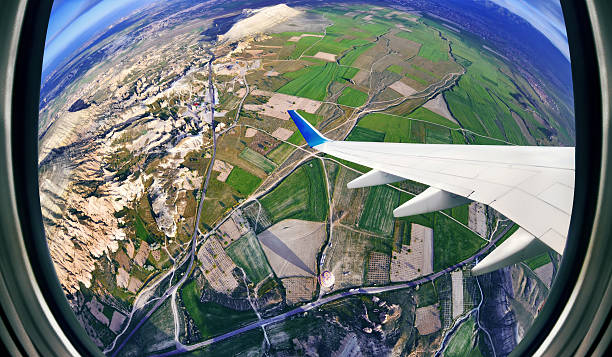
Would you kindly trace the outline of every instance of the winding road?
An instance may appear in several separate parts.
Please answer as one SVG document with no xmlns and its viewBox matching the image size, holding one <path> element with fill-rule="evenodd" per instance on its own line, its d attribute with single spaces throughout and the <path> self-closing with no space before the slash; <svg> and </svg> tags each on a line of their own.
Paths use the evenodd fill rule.
<svg viewBox="0 0 612 357">
<path fill-rule="evenodd" d="M 260 320 L 235 330 L 192 345 L 182 346 L 173 351 L 163 353 L 153 356 L 160 357 L 170 356 L 198 349 L 235 336 L 248 331 L 277 323 L 295 315 L 306 312 L 319 307 L 333 301 L 355 295 L 367 295 L 378 294 L 391 291 L 409 288 L 428 282 L 432 281 L 441 276 L 471 263 L 478 259 L 484 254 L 488 252 L 496 243 L 500 239 L 511 229 L 512 225 L 507 225 L 484 247 L 474 255 L 463 261 L 431 275 L 412 281 L 404 283 L 379 287 L 365 287 L 353 289 L 319 298 L 319 299 L 279 315 L 269 318 Z"/>
</svg>

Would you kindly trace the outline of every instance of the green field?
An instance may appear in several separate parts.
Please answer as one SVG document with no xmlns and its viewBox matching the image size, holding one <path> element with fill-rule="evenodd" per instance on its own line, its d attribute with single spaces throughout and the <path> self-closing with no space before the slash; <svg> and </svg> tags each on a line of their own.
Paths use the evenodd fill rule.
<svg viewBox="0 0 612 357">
<path fill-rule="evenodd" d="M 399 32 L 396 36 L 414 41 L 420 43 L 421 47 L 418 54 L 419 56 L 430 60 L 433 62 L 448 61 L 448 44 L 438 36 L 437 32 L 422 24 L 417 24 L 411 27 L 412 32 Z"/>
<path fill-rule="evenodd" d="M 375 186 L 371 188 L 365 203 L 359 222 L 359 227 L 367 230 L 387 236 L 391 236 L 393 232 L 395 219 L 392 212 L 398 205 L 400 197 L 400 192 L 387 186 L 382 185 L 380 186 Z"/>
<path fill-rule="evenodd" d="M 422 307 L 429 306 L 438 302 L 438 298 L 435 286 L 433 282 L 426 282 L 428 283 L 421 284 L 419 288 L 416 292 L 416 296 L 418 301 L 417 307 Z"/>
<path fill-rule="evenodd" d="M 419 66 L 413 64 L 412 67 L 413 68 L 420 72 L 421 72 L 432 77 L 440 79 L 439 78 L 439 76 L 434 73 Z"/>
<path fill-rule="evenodd" d="M 437 211 L 434 216 L 434 222 L 433 226 L 434 232 L 434 271 L 436 272 L 467 259 L 473 255 L 486 245 L 486 241 L 465 227 L 460 225 Z"/>
<path fill-rule="evenodd" d="M 447 210 L 443 211 L 447 214 L 448 214 L 457 220 L 465 225 L 468 225 L 469 217 L 469 205 L 465 205 L 457 207 Z"/>
<path fill-rule="evenodd" d="M 322 66 L 313 66 L 307 67 L 291 74 L 285 74 L 286 77 L 294 79 L 280 88 L 277 92 L 322 101 L 327 97 L 327 89 L 332 81 L 345 82 L 353 77 L 359 71 L 356 68 L 341 66 L 335 63 L 328 63 Z"/>
<path fill-rule="evenodd" d="M 422 78 L 416 76 L 409 73 L 406 73 L 405 76 L 423 85 L 428 85 L 428 82 Z"/>
<path fill-rule="evenodd" d="M 345 34 L 341 35 L 335 34 L 327 34 L 324 38 L 311 48 L 305 52 L 305 55 L 313 56 L 319 52 L 331 53 L 332 54 L 339 55 L 353 47 L 363 46 L 369 43 L 369 41 L 361 39 L 350 39 L 344 36 Z"/>
<path fill-rule="evenodd" d="M 449 32 L 449 38 L 453 43 L 453 53 L 470 62 L 466 72 L 460 79 L 457 85 L 444 94 L 452 113 L 465 128 L 480 134 L 509 141 L 521 145 L 529 145 L 528 141 L 513 117 L 512 112 L 519 116 L 530 128 L 529 133 L 536 139 L 547 140 L 542 130 L 537 130 L 543 126 L 535 120 L 533 113 L 538 112 L 540 117 L 551 117 L 558 118 L 559 114 L 547 114 L 541 105 L 525 97 L 539 98 L 522 76 L 515 75 L 509 76 L 512 72 L 504 65 L 500 65 L 495 57 L 487 54 L 481 50 L 482 43 L 461 39 L 455 34 Z M 550 124 L 560 129 L 559 135 L 568 142 L 572 141 L 553 119 Z"/>
<path fill-rule="evenodd" d="M 452 337 L 447 346 L 444 352 L 444 356 L 451 357 L 463 357 L 476 356 L 480 355 L 480 351 L 477 349 L 473 351 L 472 348 L 472 337 L 474 333 L 474 320 L 470 318 L 461 325 Z"/>
<path fill-rule="evenodd" d="M 535 257 L 525 260 L 524 263 L 528 265 L 531 270 L 534 270 L 551 262 L 551 261 L 550 257 L 548 253 L 544 253 Z"/>
<path fill-rule="evenodd" d="M 321 162 L 318 160 L 313 160 L 304 164 L 281 182 L 275 189 L 260 200 L 261 203 L 272 219 L 275 222 L 290 218 L 307 220 L 312 221 L 324 221 L 327 216 L 328 210 L 328 200 L 326 190 L 326 186 Z"/>
<path fill-rule="evenodd" d="M 341 58 L 340 57 L 339 63 L 342 65 L 351 66 L 361 55 L 374 46 L 374 45 L 375 44 L 371 43 L 366 45 L 357 47 L 352 50 L 348 52 Z"/>
<path fill-rule="evenodd" d="M 203 348 L 181 354 L 182 356 L 195 357 L 225 357 L 248 356 L 258 356 L 263 355 L 262 344 L 264 338 L 262 330 L 258 328 L 240 334 L 234 337 L 214 343 Z"/>
<path fill-rule="evenodd" d="M 307 37 L 303 37 L 296 43 L 295 44 L 295 48 L 291 54 L 289 58 L 294 60 L 300 58 L 306 49 L 307 49 L 321 39 L 319 37 L 305 36 Z M 287 44 L 293 44 L 291 42 Z"/>
<path fill-rule="evenodd" d="M 424 120 L 430 122 L 434 124 L 438 124 L 446 127 L 456 129 L 460 128 L 460 126 L 446 118 L 427 109 L 423 107 L 419 107 L 408 115 L 408 117 L 416 119 Z"/>
<path fill-rule="evenodd" d="M 272 272 L 258 240 L 253 232 L 250 232 L 245 235 L 230 245 L 226 250 L 227 253 L 234 262 L 237 265 L 243 268 L 249 279 L 256 284 L 266 277 Z"/>
<path fill-rule="evenodd" d="M 239 311 L 233 310 L 212 302 L 200 303 L 200 292 L 194 279 L 192 281 L 183 286 L 181 290 L 181 296 L 188 313 L 194 321 L 200 332 L 203 339 L 205 339 L 228 332 L 245 325 L 258 319 L 253 310 Z"/>
<path fill-rule="evenodd" d="M 351 107 L 358 107 L 362 106 L 366 102 L 368 98 L 367 94 L 361 91 L 354 89 L 350 87 L 346 87 L 338 99 L 338 104 L 339 104 Z"/>
<path fill-rule="evenodd" d="M 267 154 L 267 157 L 275 163 L 279 165 L 283 163 L 295 149 L 296 148 L 286 143 L 283 143 L 271 151 Z"/>
<path fill-rule="evenodd" d="M 379 132 L 385 133 L 384 142 L 396 142 L 407 143 L 411 142 L 411 131 L 412 121 L 409 119 L 397 116 L 379 113 L 373 113 L 367 115 L 358 122 L 358 126 L 364 128 Z"/>
<path fill-rule="evenodd" d="M 228 177 L 226 183 L 243 195 L 247 196 L 251 193 L 261 184 L 262 180 L 258 177 L 243 169 L 237 166 L 235 166 Z"/>
<path fill-rule="evenodd" d="M 387 66 L 386 70 L 397 74 L 401 75 L 403 71 L 403 68 L 401 66 L 397 65 L 392 65 L 388 67 Z"/>
<path fill-rule="evenodd" d="M 377 131 L 358 126 L 354 127 L 354 128 L 346 139 L 348 141 L 355 141 L 376 142 L 383 142 L 385 137 L 384 133 Z"/>
<path fill-rule="evenodd" d="M 270 160 L 264 156 L 246 146 L 243 151 L 239 154 L 240 158 L 241 158 L 250 163 L 261 169 L 268 174 L 272 172 L 276 167 L 275 163 Z"/>
</svg>

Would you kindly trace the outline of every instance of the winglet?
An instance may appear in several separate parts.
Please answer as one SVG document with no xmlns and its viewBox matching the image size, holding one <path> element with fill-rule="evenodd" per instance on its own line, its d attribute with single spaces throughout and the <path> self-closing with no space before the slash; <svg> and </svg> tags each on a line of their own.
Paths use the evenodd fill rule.
<svg viewBox="0 0 612 357">
<path fill-rule="evenodd" d="M 331 141 L 326 138 L 315 128 L 306 120 L 298 113 L 294 110 L 289 110 L 288 112 L 290 116 L 296 125 L 298 129 L 307 142 L 310 147 L 315 147 L 315 146 Z"/>
</svg>

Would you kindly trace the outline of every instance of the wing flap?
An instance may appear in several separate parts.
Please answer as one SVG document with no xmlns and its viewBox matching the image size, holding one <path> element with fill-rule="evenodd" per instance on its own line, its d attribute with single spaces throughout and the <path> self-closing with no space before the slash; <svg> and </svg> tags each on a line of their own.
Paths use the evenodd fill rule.
<svg viewBox="0 0 612 357">
<path fill-rule="evenodd" d="M 536 256 L 548 251 L 548 247 L 541 241 L 520 227 L 519 229 L 503 242 L 492 252 L 472 268 L 473 275 L 480 275 L 500 269 L 509 265 L 518 263 L 522 261 Z"/>
<path fill-rule="evenodd" d="M 515 239 L 497 249 L 486 258 L 489 265 L 499 266 L 523 258 L 526 252 L 540 251 L 541 246 L 548 247 L 562 255 L 566 241 L 573 201 L 574 173 L 574 148 L 557 147 L 421 144 L 381 143 L 333 141 L 326 138 L 295 112 L 291 116 L 300 130 L 307 131 L 304 136 L 310 146 L 324 153 L 371 168 L 390 176 L 420 182 L 433 188 L 427 196 L 417 197 L 397 209 L 399 214 L 406 214 L 445 206 L 451 203 L 450 197 L 481 202 L 490 206 L 513 221 L 521 227 L 520 232 Z M 435 201 L 440 197 L 447 197 L 443 204 Z"/>
<path fill-rule="evenodd" d="M 432 187 L 428 187 L 425 191 L 413 198 L 394 210 L 393 213 L 395 217 L 402 217 L 411 216 L 433 212 L 461 206 L 472 202 L 470 199 Z"/>
<path fill-rule="evenodd" d="M 361 188 L 374 186 L 381 185 L 403 181 L 405 180 L 405 178 L 398 176 L 393 175 L 382 171 L 377 170 L 373 170 L 353 180 L 347 184 L 347 188 L 353 189 L 356 188 Z"/>
</svg>

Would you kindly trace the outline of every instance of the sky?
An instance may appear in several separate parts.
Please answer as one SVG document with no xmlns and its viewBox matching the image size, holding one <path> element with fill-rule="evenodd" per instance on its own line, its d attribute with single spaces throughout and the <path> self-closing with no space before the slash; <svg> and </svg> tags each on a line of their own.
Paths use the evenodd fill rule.
<svg viewBox="0 0 612 357">
<path fill-rule="evenodd" d="M 57 65 L 60 58 L 64 53 L 70 53 L 78 48 L 88 40 L 97 32 L 111 25 L 121 17 L 138 8 L 153 1 L 150 0 L 55 0 L 52 9 L 47 32 L 43 62 L 43 72 L 47 72 Z"/>
<path fill-rule="evenodd" d="M 537 29 L 553 43 L 569 61 L 570 57 L 565 24 L 559 0 L 490 0 L 493 2 L 509 10 L 524 19 Z"/>
<path fill-rule="evenodd" d="M 45 50 L 43 62 L 43 77 L 57 66 L 66 53 L 71 53 L 81 46 L 99 31 L 111 25 L 120 18 L 137 9 L 156 0 L 55 0 L 52 9 L 45 46 Z M 547 37 L 569 61 L 569 50 L 564 21 L 559 0 L 490 0 L 523 18 Z"/>
</svg>

